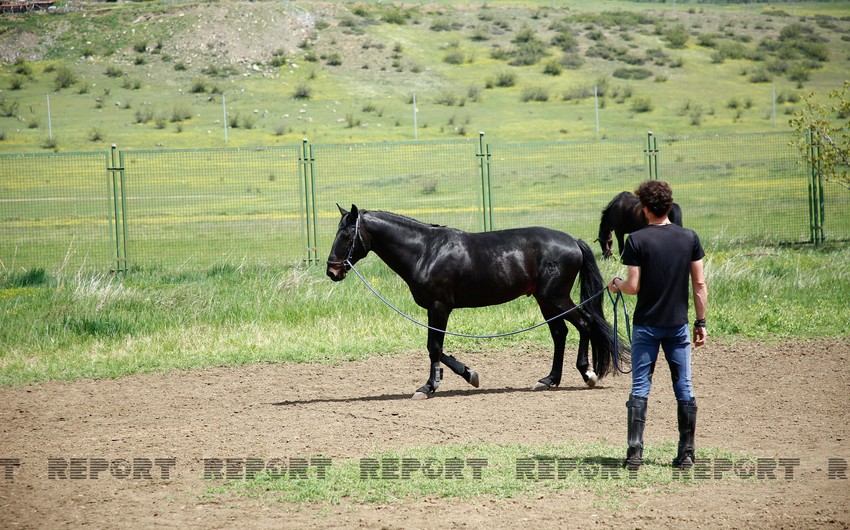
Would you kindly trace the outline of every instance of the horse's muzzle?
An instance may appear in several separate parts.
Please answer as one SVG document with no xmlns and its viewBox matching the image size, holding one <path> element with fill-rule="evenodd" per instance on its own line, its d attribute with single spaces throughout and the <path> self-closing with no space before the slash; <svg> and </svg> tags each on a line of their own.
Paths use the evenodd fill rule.
<svg viewBox="0 0 850 530">
<path fill-rule="evenodd" d="M 341 264 L 331 264 L 329 263 L 327 267 L 326 274 L 331 280 L 336 282 L 344 280 L 346 276 L 347 272 L 347 267 Z"/>
</svg>

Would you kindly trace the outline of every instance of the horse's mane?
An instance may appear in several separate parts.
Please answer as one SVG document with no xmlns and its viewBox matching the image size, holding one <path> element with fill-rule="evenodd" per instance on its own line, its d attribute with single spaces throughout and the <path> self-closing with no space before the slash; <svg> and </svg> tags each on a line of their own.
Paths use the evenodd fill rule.
<svg viewBox="0 0 850 530">
<path fill-rule="evenodd" d="M 627 191 L 623 191 L 615 196 L 605 207 L 602 211 L 601 222 L 610 225 L 612 221 L 610 218 L 612 213 L 612 210 L 616 204 L 626 196 L 633 195 Z"/>
<path fill-rule="evenodd" d="M 418 220 L 398 213 L 380 210 L 364 210 L 360 213 L 364 214 L 367 213 L 376 214 L 380 214 L 393 217 L 400 221 L 405 222 L 409 224 L 415 224 L 424 226 L 429 227 L 443 227 L 446 225 L 442 225 L 430 223 L 426 223 Z"/>
</svg>

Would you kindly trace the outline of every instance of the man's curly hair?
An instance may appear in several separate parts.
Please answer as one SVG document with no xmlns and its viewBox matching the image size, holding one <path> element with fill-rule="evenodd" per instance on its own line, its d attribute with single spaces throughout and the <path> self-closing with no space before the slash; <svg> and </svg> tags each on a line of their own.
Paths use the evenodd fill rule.
<svg viewBox="0 0 850 530">
<path fill-rule="evenodd" d="M 641 205 L 649 209 L 656 217 L 662 217 L 670 211 L 673 203 L 672 190 L 667 182 L 658 180 L 647 180 L 640 184 L 635 191 L 635 195 L 639 198 Z"/>
</svg>

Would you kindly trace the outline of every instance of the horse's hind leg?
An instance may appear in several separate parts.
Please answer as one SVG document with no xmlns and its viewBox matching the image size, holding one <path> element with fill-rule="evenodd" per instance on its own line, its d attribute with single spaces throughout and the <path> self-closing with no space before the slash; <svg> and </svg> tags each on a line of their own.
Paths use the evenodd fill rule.
<svg viewBox="0 0 850 530">
<path fill-rule="evenodd" d="M 478 388 L 480 383 L 478 373 L 469 369 L 464 363 L 452 356 L 443 353 L 439 359 L 454 372 L 462 377 L 470 384 L 476 388 Z"/>
<path fill-rule="evenodd" d="M 598 376 L 590 366 L 588 355 L 589 350 L 591 330 L 590 328 L 591 324 L 586 316 L 582 312 L 582 308 L 570 312 L 566 317 L 576 328 L 579 332 L 579 344 L 576 361 L 576 367 L 588 387 L 593 388 L 598 380 Z"/>
</svg>

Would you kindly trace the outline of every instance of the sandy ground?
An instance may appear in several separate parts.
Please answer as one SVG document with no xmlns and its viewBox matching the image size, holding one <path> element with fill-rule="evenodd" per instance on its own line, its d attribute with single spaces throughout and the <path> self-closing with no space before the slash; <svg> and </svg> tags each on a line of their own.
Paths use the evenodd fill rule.
<svg viewBox="0 0 850 530">
<path fill-rule="evenodd" d="M 782 459 L 799 459 L 787 481 L 780 465 L 761 480 L 708 480 L 671 490 L 625 494 L 621 507 L 604 506 L 591 491 L 578 489 L 503 500 L 485 496 L 466 500 L 430 498 L 392 503 L 286 503 L 227 495 L 210 495 L 208 490 L 224 481 L 204 479 L 205 458 L 289 458 L 321 454 L 337 459 L 362 458 L 376 448 L 390 450 L 434 444 L 492 443 L 557 444 L 568 440 L 625 445 L 628 376 L 608 377 L 591 391 L 571 369 L 559 390 L 537 393 L 527 390 L 549 370 L 550 353 L 542 350 L 517 352 L 497 350 L 457 355 L 481 374 L 481 388 L 473 389 L 457 376 L 447 376 L 436 397 L 422 402 L 408 399 L 426 377 L 427 361 L 425 353 L 408 353 L 333 366 L 269 364 L 137 376 L 114 380 L 55 382 L 29 387 L 0 389 L 0 528 L 111 527 L 224 527 L 509 528 L 543 525 L 636 528 L 656 527 L 843 528 L 850 526 L 850 431 L 847 408 L 850 403 L 850 339 L 779 343 L 710 343 L 694 355 L 695 387 L 699 404 L 697 446 L 740 452 L 778 463 Z M 649 406 L 646 445 L 676 441 L 675 403 L 666 366 L 659 364 Z"/>
</svg>

